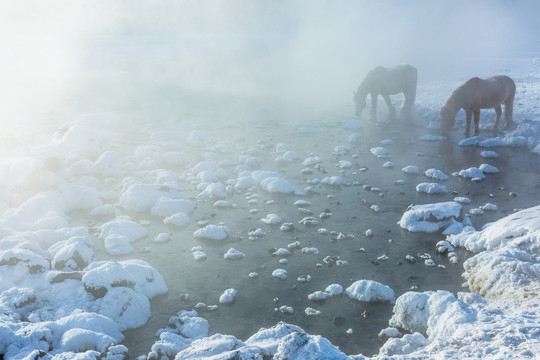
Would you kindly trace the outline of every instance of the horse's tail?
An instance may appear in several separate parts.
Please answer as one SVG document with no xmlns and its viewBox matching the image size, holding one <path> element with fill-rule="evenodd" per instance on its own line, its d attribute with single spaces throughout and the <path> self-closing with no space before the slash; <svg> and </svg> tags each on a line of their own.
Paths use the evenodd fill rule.
<svg viewBox="0 0 540 360">
<path fill-rule="evenodd" d="M 513 105 L 516 91 L 516 87 L 515 83 L 511 78 L 507 77 L 506 78 L 507 83 L 508 81 L 509 93 L 504 103 L 504 115 L 505 123 L 507 128 L 510 127 L 513 121 Z"/>
</svg>

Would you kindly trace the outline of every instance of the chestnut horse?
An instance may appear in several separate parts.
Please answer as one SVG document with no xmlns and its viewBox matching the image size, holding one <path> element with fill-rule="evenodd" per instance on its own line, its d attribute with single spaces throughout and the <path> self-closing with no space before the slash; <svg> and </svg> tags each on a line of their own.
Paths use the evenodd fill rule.
<svg viewBox="0 0 540 360">
<path fill-rule="evenodd" d="M 502 113 L 501 104 L 504 104 L 504 117 L 506 128 L 510 127 L 512 123 L 513 104 L 515 95 L 516 87 L 514 81 L 507 76 L 501 75 L 497 75 L 484 80 L 477 77 L 468 80 L 454 91 L 440 111 L 440 127 L 441 133 L 447 133 L 455 125 L 455 116 L 460 109 L 464 109 L 466 116 L 466 128 L 464 134 L 468 138 L 470 134 L 471 117 L 474 117 L 474 135 L 479 135 L 479 127 L 480 109 L 494 108 L 496 115 L 496 120 L 493 129 L 497 129 Z"/>
<path fill-rule="evenodd" d="M 409 115 L 415 102 L 417 82 L 417 69 L 410 65 L 400 65 L 392 68 L 387 68 L 380 66 L 368 72 L 368 73 L 359 86 L 356 92 L 353 91 L 357 117 L 361 115 L 362 111 L 366 106 L 366 98 L 369 93 L 371 96 L 371 117 L 375 119 L 377 110 L 377 100 L 379 94 L 383 97 L 389 109 L 389 114 L 392 119 L 396 115 L 389 96 L 400 93 L 404 94 L 405 100 L 401 111 Z"/>
</svg>

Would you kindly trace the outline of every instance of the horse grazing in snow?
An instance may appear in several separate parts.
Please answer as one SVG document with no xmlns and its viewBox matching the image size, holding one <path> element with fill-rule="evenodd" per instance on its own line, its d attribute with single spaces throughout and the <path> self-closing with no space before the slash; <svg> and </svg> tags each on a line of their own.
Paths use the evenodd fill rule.
<svg viewBox="0 0 540 360">
<path fill-rule="evenodd" d="M 362 111 L 366 106 L 366 98 L 369 93 L 371 96 L 371 118 L 375 119 L 377 111 L 377 99 L 379 94 L 383 97 L 389 109 L 390 118 L 395 118 L 395 112 L 390 99 L 390 95 L 404 93 L 405 100 L 401 112 L 409 116 L 415 102 L 417 83 L 417 69 L 410 65 L 400 65 L 392 68 L 387 68 L 380 66 L 368 72 L 368 73 L 359 86 L 356 92 L 353 91 L 357 117 L 361 115 Z"/>
<path fill-rule="evenodd" d="M 480 109 L 494 108 L 496 115 L 496 120 L 493 129 L 497 129 L 502 113 L 501 104 L 504 104 L 504 117 L 506 128 L 510 127 L 512 123 L 513 104 L 516 90 L 516 86 L 513 80 L 507 76 L 501 75 L 497 75 L 484 80 L 477 77 L 468 80 L 454 91 L 440 111 L 440 127 L 441 133 L 447 133 L 455 125 L 455 116 L 460 109 L 464 109 L 466 116 L 466 127 L 464 135 L 469 138 L 470 132 L 471 117 L 474 117 L 474 135 L 479 135 L 479 125 Z"/>
</svg>

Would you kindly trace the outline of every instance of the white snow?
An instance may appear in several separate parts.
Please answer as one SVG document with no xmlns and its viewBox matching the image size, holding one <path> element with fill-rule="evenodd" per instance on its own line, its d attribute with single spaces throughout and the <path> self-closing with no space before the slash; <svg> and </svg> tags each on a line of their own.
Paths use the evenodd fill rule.
<svg viewBox="0 0 540 360">
<path fill-rule="evenodd" d="M 343 288 L 341 285 L 337 284 L 332 284 L 326 287 L 325 291 L 333 296 L 336 296 L 341 294 L 342 292 L 343 294 Z"/>
<path fill-rule="evenodd" d="M 237 290 L 233 289 L 235 288 L 231 288 L 226 290 L 225 290 L 219 298 L 219 302 L 223 304 L 227 304 L 232 303 L 237 295 Z"/>
<path fill-rule="evenodd" d="M 193 236 L 197 239 L 207 239 L 220 241 L 226 239 L 229 235 L 230 231 L 228 227 L 221 225 L 214 225 L 210 224 L 194 232 Z"/>
<path fill-rule="evenodd" d="M 498 158 L 499 156 L 499 154 L 493 151 L 483 151 L 480 153 L 481 157 L 486 158 Z"/>
<path fill-rule="evenodd" d="M 444 193 L 442 194 L 448 193 L 448 191 L 445 186 L 441 185 L 437 183 L 421 183 L 416 186 L 416 191 L 421 193 L 434 194 L 439 194 Z"/>
<path fill-rule="evenodd" d="M 370 151 L 373 156 L 380 157 L 387 157 L 389 153 L 389 151 L 383 147 L 373 147 L 375 148 L 371 148 Z"/>
<path fill-rule="evenodd" d="M 409 206 L 409 208 L 403 215 L 398 223 L 403 228 L 413 232 L 436 232 L 447 228 L 455 222 L 460 222 L 462 217 L 462 205 L 457 202 L 452 201 L 448 202 Z"/>
<path fill-rule="evenodd" d="M 459 176 L 472 179 L 483 179 L 486 177 L 483 172 L 479 168 L 475 167 L 471 167 L 471 168 L 461 170 L 458 172 L 458 176 Z"/>
<path fill-rule="evenodd" d="M 245 257 L 245 254 L 234 248 L 230 248 L 224 255 L 224 258 L 230 260 L 236 260 L 241 259 Z"/>
<path fill-rule="evenodd" d="M 271 225 L 276 225 L 281 223 L 282 221 L 280 216 L 276 214 L 268 214 L 263 218 L 261 218 L 261 221 L 266 224 Z"/>
<path fill-rule="evenodd" d="M 121 332 L 143 326 L 151 317 L 150 300 L 169 291 L 161 274 L 151 265 L 168 266 L 163 252 L 184 253 L 173 259 L 203 272 L 211 264 L 197 262 L 208 257 L 202 246 L 193 246 L 196 240 L 217 240 L 209 245 L 209 256 L 230 267 L 240 265 L 238 279 L 258 287 L 270 277 L 268 267 L 247 268 L 246 259 L 236 264 L 218 259 L 230 247 L 223 240 L 248 234 L 252 242 L 237 242 L 247 248 L 278 248 L 273 254 L 290 271 L 275 269 L 271 276 L 285 280 L 274 286 L 288 287 L 292 282 L 304 304 L 296 314 L 286 300 L 276 298 L 278 312 L 272 315 L 295 320 L 322 315 L 320 310 L 307 307 L 309 299 L 326 299 L 327 304 L 316 303 L 325 312 L 320 318 L 308 318 L 312 326 L 327 326 L 334 310 L 351 301 L 341 296 L 343 286 L 332 283 L 323 291 L 308 287 L 322 285 L 326 280 L 342 281 L 343 268 L 349 262 L 327 253 L 321 241 L 350 239 L 352 220 L 336 231 L 343 187 L 363 184 L 367 166 L 380 159 L 366 159 L 369 154 L 385 160 L 390 157 L 388 149 L 363 147 L 362 141 L 392 146 L 393 153 L 404 142 L 412 154 L 425 155 L 419 165 L 429 167 L 439 160 L 433 154 L 451 143 L 430 133 L 419 138 L 436 144 L 415 143 L 418 127 L 413 131 L 385 135 L 393 139 L 370 138 L 370 130 L 385 131 L 386 126 L 333 114 L 322 127 L 317 115 L 304 124 L 292 123 L 295 138 L 290 145 L 291 125 L 287 119 L 273 118 L 270 123 L 255 118 L 239 123 L 225 113 L 207 121 L 193 111 L 193 123 L 177 117 L 190 116 L 181 106 L 156 112 L 157 119 L 164 115 L 174 124 L 169 128 L 140 111 L 141 121 L 123 121 L 128 113 L 106 113 L 98 108 L 108 102 L 121 109 L 113 97 L 102 104 L 92 101 L 91 91 L 74 91 L 77 104 L 51 102 L 55 112 L 36 112 L 38 126 L 10 132 L 10 125 L 18 125 L 18 113 L 4 113 L 0 156 L 0 358 L 17 359 L 121 359 L 136 356 L 120 343 L 125 339 Z M 375 358 L 413 359 L 521 359 L 539 357 L 540 206 L 517 211 L 493 190 L 495 203 L 486 203 L 475 191 L 460 191 L 471 199 L 456 195 L 453 202 L 414 205 L 396 212 L 403 213 L 398 225 L 409 231 L 443 232 L 428 236 L 434 242 L 425 245 L 433 257 L 420 253 L 418 263 L 404 265 L 419 271 L 445 272 L 436 268 L 424 269 L 445 262 L 458 263 L 459 247 L 475 253 L 463 262 L 463 277 L 468 292 L 454 294 L 445 291 L 407 292 L 397 298 L 389 325 L 379 333 L 388 339 Z M 347 356 L 320 335 L 310 335 L 298 326 L 280 322 L 270 328 L 262 328 L 245 341 L 219 332 L 209 336 L 209 323 L 194 311 L 181 311 L 156 333 L 159 337 L 147 356 L 150 359 L 361 359 L 363 355 Z M 540 153 L 538 58 L 506 60 L 495 69 L 490 63 L 483 64 L 482 71 L 502 69 L 515 79 L 518 86 L 514 108 L 514 126 L 491 136 L 488 129 L 494 117 L 491 110 L 482 111 L 481 135 L 459 141 L 461 148 L 452 150 L 467 155 L 447 163 L 457 175 L 479 181 L 490 175 L 507 171 L 506 159 L 523 147 L 536 156 Z M 121 81 L 136 64 L 140 41 L 159 49 L 160 41 L 154 42 L 138 32 L 136 25 L 128 34 L 130 45 L 126 48 L 108 23 L 106 41 L 115 44 L 115 52 L 96 52 L 106 62 L 120 60 L 119 72 L 72 73 L 76 69 L 63 62 L 55 63 L 69 78 L 91 80 L 98 74 Z M 435 129 L 440 108 L 461 79 L 429 81 L 426 76 L 418 89 L 416 109 Z M 386 221 L 396 214 L 394 207 L 388 203 L 396 190 L 411 191 L 413 185 L 402 179 L 395 182 L 401 188 L 382 190 L 394 179 L 384 179 L 367 193 L 365 211 L 389 210 L 378 214 L 351 214 L 367 228 L 372 215 Z M 268 232 L 256 228 L 259 217 L 253 214 L 283 211 L 281 199 L 287 204 L 309 192 L 309 201 L 296 201 L 295 206 L 311 209 L 324 220 L 309 216 L 298 222 L 305 225 L 317 225 L 322 220 L 327 228 L 295 227 L 292 225 L 302 217 L 297 212 L 278 230 L 267 226 Z M 372 280 L 357 280 L 344 291 L 353 300 L 394 302 L 393 290 Z M 25 90 L 24 102 L 39 108 L 40 103 L 49 103 L 48 93 L 36 103 L 31 95 L 40 87 L 39 66 L 17 61 L 17 46 L 7 64 L 30 69 L 31 87 L 24 77 L 19 84 Z M 377 248 L 376 239 L 383 237 L 378 227 L 359 240 L 366 254 L 381 261 L 391 259 L 399 241 L 395 235 L 388 252 Z M 219 81 L 212 85 L 216 95 L 238 97 L 252 79 L 242 72 L 263 63 L 250 64 L 234 78 L 241 81 L 231 89 Z M 485 186 L 467 182 L 466 185 L 489 193 L 493 181 L 511 181 L 521 173 L 493 175 Z M 187 295 L 175 305 L 210 311 L 218 308 L 199 301 L 198 294 L 188 301 Z M 476 231 L 464 211 L 485 216 L 474 221 L 503 217 Z M 217 36 L 221 48 L 244 40 L 240 32 L 231 38 L 225 33 Z M 167 52 L 141 51 L 160 69 Z M 219 304 L 233 304 L 238 292 L 230 287 L 219 296 Z M 442 185 L 424 183 L 417 186 L 418 191 L 448 193 Z M 51 92 L 64 85 L 53 71 L 45 77 Z M 432 181 L 441 181 L 449 178 L 433 167 L 422 173 Z M 365 334 L 356 330 L 336 329 L 354 342 Z M 229 306 L 220 306 L 218 314 L 238 322 Z M 217 277 L 218 290 L 235 285 L 226 276 Z M 243 258 L 245 254 L 231 247 L 223 257 L 226 259 Z M 268 126 L 283 126 L 284 138 L 266 132 Z M 268 224 L 282 224 L 280 216 L 269 214 L 262 221 Z M 501 170 L 488 163 L 459 171 L 458 168 L 491 159 Z M 392 175 L 398 163 L 384 162 L 385 175 Z M 190 81 L 180 90 L 188 92 L 192 84 L 204 93 L 204 84 Z M 37 58 L 39 65 L 52 63 L 46 50 Z M 361 129 L 361 134 L 342 131 L 335 137 L 328 129 Z M 419 174 L 418 166 L 403 167 L 404 174 Z M 165 270 L 180 277 L 197 273 L 176 272 L 177 268 Z M 316 143 L 315 135 L 327 135 L 328 143 Z M 314 269 L 299 268 L 295 255 Z M 268 34 L 255 32 L 252 40 L 264 40 Z M 46 38 L 55 27 L 41 26 Z M 380 207 L 369 197 L 385 197 Z M 136 111 L 152 98 L 145 99 L 132 110 Z M 152 95 L 153 81 L 144 83 Z M 5 94 L 18 91 L 7 84 Z M 194 44 L 205 40 L 194 34 Z M 147 255 L 148 263 L 134 258 Z M 351 256 L 349 268 L 359 261 Z M 328 170 L 321 166 L 328 155 Z M 501 157 L 490 148 L 501 148 Z M 292 149 L 305 143 L 312 147 Z M 306 192 L 296 185 L 305 182 Z M 106 85 L 101 98 L 109 95 Z M 454 178 L 449 183 L 466 183 Z M 124 95 L 136 95 L 132 88 Z M 256 90 L 252 98 L 262 99 Z"/>
<path fill-rule="evenodd" d="M 183 227 L 189 224 L 190 223 L 190 219 L 188 215 L 182 212 L 178 212 L 169 216 L 164 219 L 163 218 L 163 223 L 169 225 L 173 225 L 179 227 Z"/>
<path fill-rule="evenodd" d="M 408 166 L 402 168 L 402 171 L 407 174 L 419 174 L 419 170 L 417 166 L 412 165 L 408 165 Z"/>
<path fill-rule="evenodd" d="M 498 173 L 500 172 L 498 168 L 489 164 L 481 164 L 478 168 L 485 174 L 491 174 Z"/>
<path fill-rule="evenodd" d="M 540 247 L 540 223 L 538 219 L 540 215 L 540 205 L 514 213 L 486 226 L 482 231 L 475 231 L 471 228 L 467 228 L 460 234 L 449 236 L 447 240 L 455 246 L 464 247 L 471 251 L 480 253 L 464 262 L 465 272 L 463 276 L 472 290 L 484 296 L 497 297 L 521 297 L 525 294 L 540 290 L 540 285 L 538 271 L 540 260 L 537 254 Z"/>
<path fill-rule="evenodd" d="M 437 169 L 433 168 L 426 170 L 424 173 L 426 177 L 431 178 L 437 180 L 447 180 L 448 178 L 448 176 L 441 171 Z"/>
<path fill-rule="evenodd" d="M 287 277 L 287 271 L 283 269 L 277 269 L 272 272 L 272 276 L 282 280 L 285 280 Z"/>
<path fill-rule="evenodd" d="M 352 299 L 359 301 L 367 302 L 382 301 L 387 301 L 393 303 L 395 302 L 394 292 L 391 288 L 387 286 L 372 280 L 358 280 L 352 284 L 345 290 L 345 294 Z"/>
</svg>

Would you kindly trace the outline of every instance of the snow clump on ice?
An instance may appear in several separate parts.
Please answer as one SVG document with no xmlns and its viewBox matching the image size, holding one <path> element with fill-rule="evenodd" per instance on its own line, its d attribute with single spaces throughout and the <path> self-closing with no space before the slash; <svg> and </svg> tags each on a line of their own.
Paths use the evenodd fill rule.
<svg viewBox="0 0 540 360">
<path fill-rule="evenodd" d="M 463 217 L 462 210 L 462 205 L 457 202 L 450 201 L 446 202 L 420 205 L 412 205 L 402 216 L 398 224 L 404 229 L 414 232 L 435 232 L 446 229 L 455 224 L 461 222 Z"/>
<path fill-rule="evenodd" d="M 221 225 L 214 225 L 210 224 L 194 232 L 193 236 L 197 239 L 206 239 L 220 241 L 226 239 L 229 235 L 230 231 L 228 227 Z"/>
<path fill-rule="evenodd" d="M 228 304 L 233 302 L 234 301 L 237 294 L 237 292 L 235 289 L 231 288 L 226 290 L 222 293 L 222 294 L 219 299 L 219 302 L 223 304 Z"/>
<path fill-rule="evenodd" d="M 369 280 L 359 280 L 350 285 L 345 291 L 345 294 L 351 298 L 356 300 L 365 302 L 382 301 L 387 301 L 391 303 L 395 302 L 394 292 L 391 288 L 375 281 Z"/>
<path fill-rule="evenodd" d="M 445 186 L 441 185 L 437 183 L 421 183 L 416 186 L 416 191 L 420 193 L 435 194 L 443 194 L 448 193 L 448 191 Z"/>
<path fill-rule="evenodd" d="M 447 180 L 448 178 L 448 176 L 441 171 L 437 169 L 433 168 L 426 170 L 424 173 L 426 177 L 431 178 L 437 180 Z"/>
<path fill-rule="evenodd" d="M 403 172 L 407 174 L 419 174 L 419 170 L 417 166 L 412 165 L 408 165 L 408 166 L 402 168 L 402 172 Z"/>
</svg>

